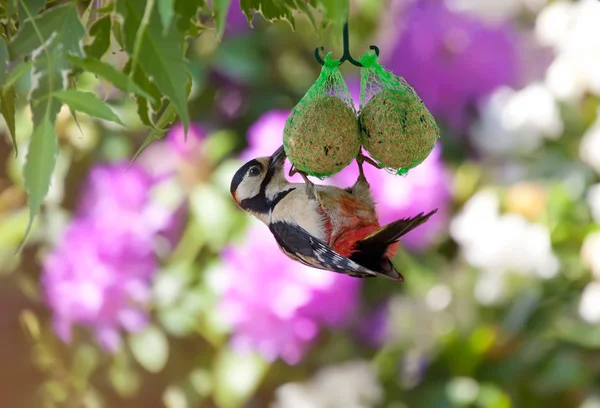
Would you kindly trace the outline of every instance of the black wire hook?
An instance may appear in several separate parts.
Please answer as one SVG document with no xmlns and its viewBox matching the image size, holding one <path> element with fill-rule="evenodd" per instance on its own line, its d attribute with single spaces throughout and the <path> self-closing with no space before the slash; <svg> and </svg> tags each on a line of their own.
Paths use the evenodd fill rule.
<svg viewBox="0 0 600 408">
<path fill-rule="evenodd" d="M 350 55 L 349 46 L 348 21 L 346 21 L 343 28 L 343 55 L 339 61 L 339 65 L 346 61 L 348 61 L 352 64 L 358 67 L 362 67 L 361 63 L 357 61 Z M 317 47 L 314 52 L 315 58 L 320 65 L 324 65 L 324 61 L 321 57 L 319 53 L 320 51 L 324 51 L 324 47 Z M 378 57 L 379 55 L 379 48 L 372 44 L 369 48 L 375 52 Z"/>
</svg>

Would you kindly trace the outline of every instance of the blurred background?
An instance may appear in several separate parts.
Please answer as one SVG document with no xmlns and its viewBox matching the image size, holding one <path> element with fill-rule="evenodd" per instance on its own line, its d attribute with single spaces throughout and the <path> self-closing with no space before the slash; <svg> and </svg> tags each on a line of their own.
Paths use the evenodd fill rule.
<svg viewBox="0 0 600 408">
<path fill-rule="evenodd" d="M 407 279 L 402 285 L 379 279 L 360 280 L 307 268 L 282 256 L 267 228 L 240 211 L 229 196 L 230 178 L 246 159 L 271 154 L 281 143 L 285 118 L 317 77 L 320 68 L 311 53 L 321 44 L 337 58 L 341 55 L 341 34 L 326 31 L 318 37 L 307 18 L 298 17 L 296 33 L 285 23 L 266 24 L 258 15 L 250 29 L 235 0 L 232 4 L 222 44 L 210 30 L 192 42 L 187 55 L 194 79 L 190 107 L 194 125 L 185 142 L 181 126 L 175 125 L 164 140 L 151 144 L 128 169 L 129 163 L 146 136 L 132 100 L 92 76 L 83 76 L 81 85 L 106 98 L 125 121 L 127 129 L 79 115 L 79 128 L 65 108 L 57 121 L 61 150 L 50 193 L 27 246 L 14 257 L 29 216 L 20 174 L 31 129 L 30 116 L 23 97 L 16 115 L 20 155 L 16 159 L 4 122 L 0 144 L 0 405 L 7 407 L 271 407 L 275 408 L 378 407 L 600 407 L 600 3 L 596 0 L 564 1 L 528 0 L 352 0 L 349 37 L 353 56 L 358 59 L 373 43 L 381 48 L 380 62 L 414 87 L 436 118 L 443 132 L 430 158 L 402 178 L 369 168 L 368 173 L 382 223 L 438 208 L 436 216 L 406 236 L 394 263 Z M 360 70 L 346 63 L 341 69 L 358 107 Z M 355 181 L 355 164 L 325 182 L 345 187 Z M 115 65 L 125 64 L 117 50 L 108 56 Z"/>
</svg>

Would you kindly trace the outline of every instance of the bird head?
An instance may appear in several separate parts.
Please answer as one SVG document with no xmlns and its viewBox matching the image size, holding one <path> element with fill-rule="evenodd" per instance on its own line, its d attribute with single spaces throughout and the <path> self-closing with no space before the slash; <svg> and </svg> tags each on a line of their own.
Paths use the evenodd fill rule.
<svg viewBox="0 0 600 408">
<path fill-rule="evenodd" d="M 283 191 L 288 183 L 284 173 L 284 164 L 286 156 L 283 145 L 270 156 L 256 158 L 247 162 L 235 173 L 230 186 L 230 191 L 233 198 L 237 205 L 244 210 L 247 211 L 261 219 L 260 215 L 267 214 L 272 208 L 272 203 L 279 192 Z"/>
</svg>

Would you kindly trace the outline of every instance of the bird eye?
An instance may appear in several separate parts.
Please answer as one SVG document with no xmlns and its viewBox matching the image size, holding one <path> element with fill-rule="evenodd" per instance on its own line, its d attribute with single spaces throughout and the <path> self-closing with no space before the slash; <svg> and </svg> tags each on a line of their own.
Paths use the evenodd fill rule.
<svg viewBox="0 0 600 408">
<path fill-rule="evenodd" d="M 257 166 L 250 168 L 249 172 L 249 176 L 254 177 L 259 175 L 261 171 L 260 170 Z"/>
</svg>

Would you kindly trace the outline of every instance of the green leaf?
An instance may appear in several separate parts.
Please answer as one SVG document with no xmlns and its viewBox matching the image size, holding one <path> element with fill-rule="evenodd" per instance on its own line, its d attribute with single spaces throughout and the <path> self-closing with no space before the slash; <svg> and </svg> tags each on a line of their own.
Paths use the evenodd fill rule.
<svg viewBox="0 0 600 408">
<path fill-rule="evenodd" d="M 69 89 L 70 90 L 58 91 L 53 93 L 54 96 L 66 104 L 75 111 L 84 113 L 89 116 L 114 122 L 124 125 L 120 118 L 119 118 L 105 102 L 100 99 L 93 93 Z"/>
<path fill-rule="evenodd" d="M 324 12 L 324 17 L 325 21 L 330 21 L 333 25 L 333 29 L 336 33 L 341 30 L 345 21 L 348 19 L 349 11 L 349 0 L 320 0 L 321 7 Z"/>
<path fill-rule="evenodd" d="M 48 191 L 58 152 L 58 146 L 57 137 L 54 131 L 54 125 L 56 117 L 62 105 L 53 95 L 54 92 L 63 89 L 66 85 L 62 73 L 68 66 L 65 60 L 60 57 L 56 43 L 51 43 L 47 49 L 36 55 L 32 77 L 36 78 L 36 86 L 30 91 L 30 104 L 33 118 L 34 130 L 26 160 L 24 171 L 24 183 L 28 196 L 28 204 L 30 212 L 30 219 L 26 232 L 17 252 L 21 249 L 30 231 L 33 221 L 39 210 Z"/>
<path fill-rule="evenodd" d="M 15 122 L 15 106 L 16 92 L 13 86 L 7 89 L 0 92 L 0 111 L 6 122 L 11 138 L 15 151 L 15 156 L 19 155 L 18 154 L 18 147 L 16 139 Z"/>
<path fill-rule="evenodd" d="M 238 354 L 227 348 L 222 348 L 217 356 L 214 371 L 214 397 L 218 407 L 229 408 L 244 406 L 262 380 L 268 369 L 268 364 L 256 354 Z"/>
<path fill-rule="evenodd" d="M 143 97 L 155 103 L 155 100 L 149 93 L 145 91 L 129 77 L 115 68 L 113 66 L 98 60 L 90 58 L 81 59 L 69 56 L 65 58 L 74 65 L 78 67 L 103 78 L 110 82 L 118 88 L 125 92 L 130 92 Z"/>
<path fill-rule="evenodd" d="M 83 56 L 83 54 L 80 43 L 85 34 L 85 30 L 78 17 L 77 11 L 74 3 L 69 3 L 61 6 L 54 7 L 33 19 L 26 21 L 22 27 L 9 45 L 11 56 L 13 60 L 27 55 L 46 44 L 55 32 L 57 37 L 53 40 L 60 42 L 64 51 L 69 54 Z"/>
<path fill-rule="evenodd" d="M 179 18 L 178 17 L 177 25 L 179 32 L 184 33 L 188 36 L 196 37 L 198 31 L 197 25 L 199 24 L 198 17 L 199 12 L 205 5 L 204 0 L 175 0 L 174 9 Z"/>
<path fill-rule="evenodd" d="M 166 133 L 166 129 L 172 125 L 177 118 L 177 113 L 173 104 L 168 101 L 165 109 L 161 111 L 155 126 L 148 117 L 147 119 L 150 122 L 150 126 L 153 127 L 144 141 L 131 160 L 130 166 L 139 156 L 153 141 L 163 139 Z M 188 79 L 186 87 L 186 94 L 188 97 L 191 92 L 192 82 L 191 76 L 188 76 Z M 140 115 L 140 106 L 138 106 L 138 112 Z M 149 112 L 145 111 L 146 115 Z"/>
<path fill-rule="evenodd" d="M 163 27 L 163 34 L 167 33 L 170 27 L 174 14 L 174 0 L 158 0 L 158 10 L 161 20 Z"/>
<path fill-rule="evenodd" d="M 8 75 L 7 71 L 9 58 L 7 45 L 4 37 L 0 35 L 0 85 L 3 87 L 6 79 Z"/>
<path fill-rule="evenodd" d="M 253 16 L 252 11 L 261 14 L 267 21 L 272 22 L 278 20 L 282 20 L 286 21 L 291 25 L 292 29 L 295 29 L 295 21 L 293 16 L 294 8 L 284 0 L 274 0 L 270 1 L 258 0 L 240 0 L 240 5 L 241 9 L 246 15 L 250 26 L 253 27 L 252 22 Z"/>
<path fill-rule="evenodd" d="M 89 31 L 90 36 L 94 37 L 94 41 L 90 44 L 84 47 L 87 57 L 100 59 L 110 47 L 111 23 L 111 16 L 109 15 L 94 22 Z"/>
<path fill-rule="evenodd" d="M 28 235 L 34 220 L 40 209 L 44 199 L 48 192 L 58 153 L 58 145 L 57 136 L 54 130 L 54 119 L 47 114 L 34 129 L 30 142 L 24 169 L 24 185 L 28 195 L 28 204 L 30 211 L 29 221 L 25 235 L 19 247 L 20 250 Z"/>
<path fill-rule="evenodd" d="M 174 105 L 187 132 L 190 122 L 187 104 L 186 91 L 186 83 L 182 80 L 187 73 L 184 61 L 183 48 L 184 39 L 175 26 L 171 26 L 166 35 L 162 35 L 160 19 L 157 13 L 151 13 L 147 29 L 141 29 L 144 12 L 144 2 L 135 1 L 117 0 L 116 9 L 123 17 L 125 21 L 123 29 L 125 48 L 130 54 L 134 51 L 136 41 L 139 41 L 139 57 L 138 61 L 141 68 L 152 80 L 163 94 L 167 96 Z"/>
<path fill-rule="evenodd" d="M 221 37 L 226 27 L 226 19 L 231 1 L 232 0 L 213 0 L 213 11 L 215 19 L 217 29 L 217 33 L 218 37 Z"/>
<path fill-rule="evenodd" d="M 13 7 L 15 3 L 18 4 L 19 20 L 19 24 L 21 25 L 28 19 L 30 14 L 33 17 L 37 16 L 45 5 L 45 0 L 13 0 L 15 1 L 8 0 L 9 4 L 12 3 Z"/>
<path fill-rule="evenodd" d="M 22 77 L 30 71 L 33 66 L 33 61 L 29 60 L 30 61 L 22 62 L 15 66 L 7 77 L 3 87 L 4 91 L 5 90 L 15 85 L 15 83 L 19 81 Z"/>
<path fill-rule="evenodd" d="M 150 325 L 141 332 L 130 335 L 128 341 L 133 355 L 140 365 L 148 371 L 152 373 L 158 373 L 163 369 L 168 359 L 169 353 L 169 343 L 164 333 L 156 326 Z"/>
<path fill-rule="evenodd" d="M 169 103 L 167 107 L 159 119 L 156 127 L 150 131 L 148 135 L 131 160 L 130 165 L 134 163 L 134 162 L 139 156 L 150 144 L 156 140 L 160 140 L 164 138 L 166 133 L 165 129 L 173 123 L 176 119 L 176 111 L 173 104 Z"/>
<path fill-rule="evenodd" d="M 53 96 L 54 92 L 61 90 L 66 88 L 67 84 L 62 72 L 69 69 L 70 66 L 66 60 L 62 58 L 62 54 L 59 49 L 60 45 L 58 42 L 53 42 L 45 51 L 36 55 L 33 68 L 31 72 L 32 82 L 35 84 L 30 93 L 30 104 L 33 116 L 34 126 L 38 126 L 42 118 L 48 117 L 52 123 L 62 106 L 62 103 Z M 32 78 L 36 78 L 35 82 Z"/>
</svg>

